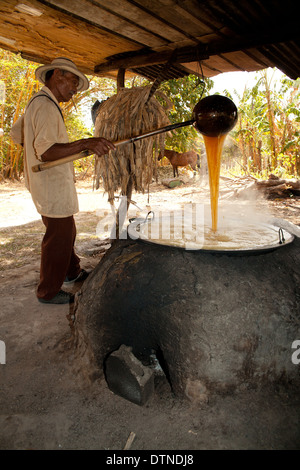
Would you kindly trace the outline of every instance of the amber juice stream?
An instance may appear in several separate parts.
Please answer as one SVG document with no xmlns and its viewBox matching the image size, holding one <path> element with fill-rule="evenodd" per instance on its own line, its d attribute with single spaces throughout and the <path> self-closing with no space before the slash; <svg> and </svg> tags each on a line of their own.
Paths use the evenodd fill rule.
<svg viewBox="0 0 300 470">
<path fill-rule="evenodd" d="M 210 196 L 211 206 L 212 228 L 213 231 L 217 231 L 218 217 L 218 208 L 219 186 L 220 170 L 222 150 L 226 136 L 226 134 L 217 137 L 213 137 L 203 136 L 206 149 L 208 169 L 209 173 Z"/>
</svg>

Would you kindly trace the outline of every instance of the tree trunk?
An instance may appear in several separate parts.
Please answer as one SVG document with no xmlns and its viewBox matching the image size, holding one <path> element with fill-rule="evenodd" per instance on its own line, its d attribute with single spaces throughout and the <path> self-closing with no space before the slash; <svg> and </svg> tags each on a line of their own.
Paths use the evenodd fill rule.
<svg viewBox="0 0 300 470">
<path fill-rule="evenodd" d="M 272 156 L 271 165 L 271 170 L 272 170 L 276 169 L 277 165 L 277 156 L 276 143 L 275 130 L 274 113 L 272 104 L 271 99 L 271 95 L 269 85 L 267 78 L 267 71 L 265 70 L 263 74 L 264 81 L 266 94 L 267 106 L 267 114 L 269 123 L 270 133 L 270 139 Z"/>
<path fill-rule="evenodd" d="M 242 165 L 246 172 L 247 170 L 247 158 L 246 147 L 244 137 L 242 131 L 239 136 L 240 138 L 240 147 L 242 155 Z M 241 116 L 239 116 L 239 122 L 240 130 L 244 129 L 243 128 L 242 119 L 241 121 Z"/>
<path fill-rule="evenodd" d="M 256 158 L 257 168 L 260 173 L 262 169 L 261 148 L 262 150 L 262 140 L 259 140 L 257 146 L 257 156 Z"/>
</svg>

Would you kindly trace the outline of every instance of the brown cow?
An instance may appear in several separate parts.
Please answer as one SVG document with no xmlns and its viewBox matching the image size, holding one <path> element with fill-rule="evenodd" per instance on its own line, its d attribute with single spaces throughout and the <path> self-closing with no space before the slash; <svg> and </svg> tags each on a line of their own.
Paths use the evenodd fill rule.
<svg viewBox="0 0 300 470">
<path fill-rule="evenodd" d="M 178 167 L 185 167 L 190 165 L 195 172 L 200 168 L 200 157 L 194 150 L 182 153 L 177 152 L 172 150 L 164 149 L 164 155 L 162 155 L 162 152 L 159 153 L 158 160 L 161 160 L 165 156 L 168 158 L 173 167 L 174 177 L 179 175 L 178 171 Z"/>
</svg>

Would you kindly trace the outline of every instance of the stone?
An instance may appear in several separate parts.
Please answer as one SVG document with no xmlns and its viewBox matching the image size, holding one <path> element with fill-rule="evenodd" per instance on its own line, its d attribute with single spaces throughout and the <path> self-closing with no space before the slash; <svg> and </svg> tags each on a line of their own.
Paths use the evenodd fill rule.
<svg viewBox="0 0 300 470">
<path fill-rule="evenodd" d="M 108 385 L 111 391 L 120 396 L 138 405 L 143 405 L 148 401 L 154 390 L 154 371 L 149 367 L 144 365 L 136 358 L 132 352 L 132 348 L 122 344 L 119 349 L 111 353 L 106 360 L 105 365 L 105 374 Z"/>
</svg>

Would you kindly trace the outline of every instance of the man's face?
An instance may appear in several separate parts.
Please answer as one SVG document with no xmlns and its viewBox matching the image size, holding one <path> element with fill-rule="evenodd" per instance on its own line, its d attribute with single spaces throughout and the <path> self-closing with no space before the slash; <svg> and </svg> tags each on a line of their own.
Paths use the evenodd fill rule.
<svg viewBox="0 0 300 470">
<path fill-rule="evenodd" d="M 58 100 L 61 102 L 66 102 L 70 100 L 75 93 L 76 95 L 79 82 L 79 78 L 74 74 L 70 72 L 58 69 L 55 70 L 56 88 L 58 96 Z"/>
</svg>

